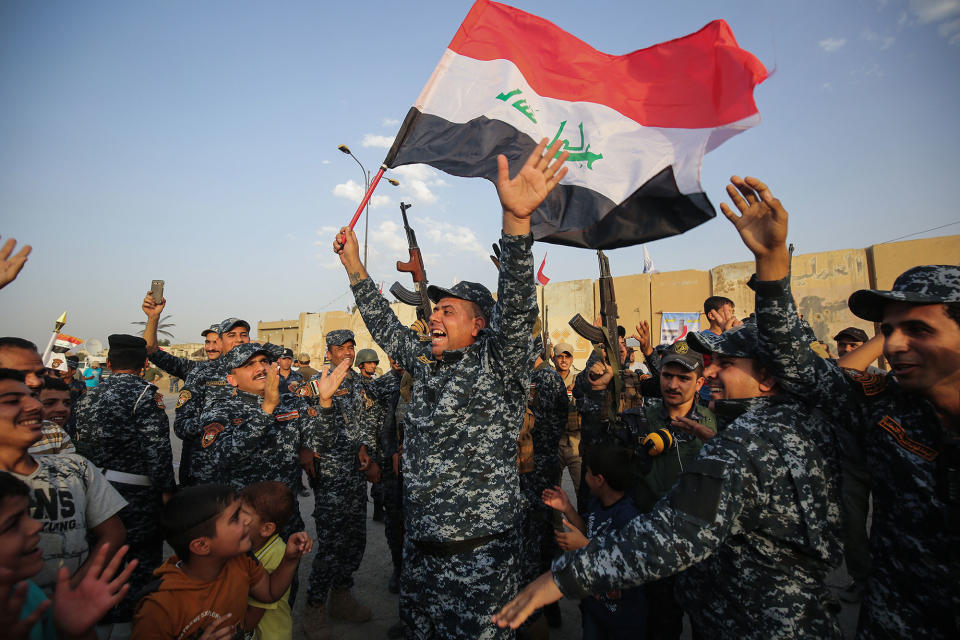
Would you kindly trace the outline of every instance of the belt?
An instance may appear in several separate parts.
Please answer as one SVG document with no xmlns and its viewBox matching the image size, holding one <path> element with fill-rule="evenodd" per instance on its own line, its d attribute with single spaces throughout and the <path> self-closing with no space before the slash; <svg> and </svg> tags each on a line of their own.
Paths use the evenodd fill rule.
<svg viewBox="0 0 960 640">
<path fill-rule="evenodd" d="M 138 474 L 134 474 L 113 470 L 108 470 L 104 469 L 103 474 L 108 481 L 116 482 L 122 484 L 151 487 L 153 483 L 149 476 Z"/>
<path fill-rule="evenodd" d="M 508 530 L 477 538 L 463 540 L 440 542 L 441 541 L 412 540 L 412 542 L 422 553 L 432 556 L 445 557 L 467 552 L 477 548 L 495 540 L 507 537 L 513 530 Z"/>
</svg>

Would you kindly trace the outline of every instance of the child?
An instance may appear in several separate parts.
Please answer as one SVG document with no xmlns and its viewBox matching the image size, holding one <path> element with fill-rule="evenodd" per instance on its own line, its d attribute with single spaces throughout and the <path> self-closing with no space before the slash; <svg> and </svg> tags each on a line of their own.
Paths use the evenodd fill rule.
<svg viewBox="0 0 960 640">
<path fill-rule="evenodd" d="M 70 586 L 68 569 L 60 568 L 52 606 L 42 590 L 29 579 L 43 569 L 43 558 L 39 547 L 41 523 L 28 515 L 30 487 L 11 474 L 0 471 L 0 627 L 5 638 L 39 640 L 62 638 L 96 638 L 93 628 L 97 621 L 124 597 L 129 587 L 126 583 L 136 564 L 135 560 L 115 579 L 111 580 L 128 548 L 122 547 L 104 570 L 108 548 L 106 544 L 98 550 L 89 569 L 75 589 Z"/>
<path fill-rule="evenodd" d="M 93 549 L 108 543 L 111 555 L 125 540 L 125 530 L 117 514 L 127 503 L 88 459 L 75 454 L 41 455 L 33 457 L 28 450 L 41 436 L 43 427 L 41 403 L 32 396 L 23 372 L 0 368 L 0 471 L 10 472 L 30 487 L 29 496 L 31 515 L 41 522 L 40 545 L 43 556 L 43 568 L 32 580 L 48 595 L 52 595 L 57 582 L 58 569 L 62 566 L 68 567 L 75 585 L 90 567 L 93 558 L 89 554 L 88 535 L 94 538 Z"/>
<path fill-rule="evenodd" d="M 569 530 L 556 532 L 559 546 L 566 551 L 587 546 L 590 539 L 621 528 L 639 514 L 631 498 L 625 494 L 630 488 L 632 477 L 629 450 L 607 446 L 596 446 L 589 449 L 582 460 L 586 470 L 585 480 L 590 492 L 587 511 L 584 517 L 576 513 L 569 499 L 560 486 L 544 490 L 542 497 L 545 504 L 561 512 L 564 517 L 563 523 Z M 646 625 L 647 603 L 641 586 L 597 595 L 581 600 L 583 640 L 606 638 L 613 640 L 643 638 Z"/>
<path fill-rule="evenodd" d="M 287 543 L 283 559 L 272 574 L 267 574 L 259 563 L 247 554 L 252 545 L 249 533 L 251 519 L 242 512 L 242 504 L 231 487 L 223 485 L 199 485 L 182 490 L 165 505 L 160 524 L 167 541 L 176 553 L 153 573 L 160 578 L 148 587 L 134 614 L 132 640 L 186 638 L 233 637 L 242 633 L 248 596 L 269 603 L 280 599 L 291 583 L 300 557 L 311 550 L 313 541 L 303 532 L 293 534 Z"/>
<path fill-rule="evenodd" d="M 273 572 L 283 560 L 285 547 L 284 541 L 278 533 L 290 519 L 296 508 L 292 491 L 283 483 L 276 481 L 263 481 L 251 485 L 242 490 L 243 511 L 250 519 L 250 537 L 256 558 L 267 572 Z M 253 637 L 257 640 L 269 640 L 290 639 L 292 635 L 292 620 L 288 589 L 276 603 L 262 603 L 251 597 L 245 618 L 245 629 L 254 629 Z"/>
</svg>

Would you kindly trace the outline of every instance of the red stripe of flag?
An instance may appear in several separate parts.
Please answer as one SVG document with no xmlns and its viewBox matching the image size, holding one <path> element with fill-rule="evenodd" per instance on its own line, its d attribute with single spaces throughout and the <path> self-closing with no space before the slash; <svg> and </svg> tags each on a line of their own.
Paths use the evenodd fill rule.
<svg viewBox="0 0 960 640">
<path fill-rule="evenodd" d="M 547 285 L 550 279 L 546 276 L 545 276 L 543 272 L 547 255 L 546 252 L 538 271 L 537 276 L 538 283 L 542 285 Z"/>
<path fill-rule="evenodd" d="M 714 127 L 738 121 L 757 113 L 751 90 L 768 76 L 764 65 L 748 51 L 739 48 L 731 30 L 724 20 L 715 20 L 693 34 L 620 56 L 603 53 L 542 18 L 499 3 L 477 0 L 449 45 L 449 49 L 461 55 L 480 60 L 507 59 L 517 67 L 531 87 L 541 96 L 570 101 L 589 102 L 606 105 L 645 126 L 692 128 Z M 632 87 L 628 93 L 621 90 L 624 86 Z"/>
</svg>

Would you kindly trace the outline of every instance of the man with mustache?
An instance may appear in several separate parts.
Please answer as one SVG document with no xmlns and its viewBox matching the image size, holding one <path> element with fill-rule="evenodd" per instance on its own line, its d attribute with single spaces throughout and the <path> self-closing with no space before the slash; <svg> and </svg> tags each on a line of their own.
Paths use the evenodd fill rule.
<svg viewBox="0 0 960 640">
<path fill-rule="evenodd" d="M 873 565 L 861 606 L 858 633 L 859 638 L 901 637 L 954 638 L 960 636 L 960 443 L 960 269 L 955 264 L 912 267 L 897 278 L 891 290 L 858 290 L 847 301 L 853 314 L 863 319 L 881 323 L 884 355 L 891 367 L 892 377 L 842 369 L 804 349 L 797 310 L 790 288 L 790 266 L 786 240 L 789 214 L 761 180 L 734 176 L 727 190 L 740 214 L 723 204 L 723 211 L 756 258 L 756 279 L 750 282 L 755 291 L 762 361 L 783 387 L 802 396 L 859 439 L 872 477 L 873 515 L 870 543 Z M 866 363 L 877 356 L 867 352 Z M 848 355 L 859 355 L 867 345 Z"/>
</svg>

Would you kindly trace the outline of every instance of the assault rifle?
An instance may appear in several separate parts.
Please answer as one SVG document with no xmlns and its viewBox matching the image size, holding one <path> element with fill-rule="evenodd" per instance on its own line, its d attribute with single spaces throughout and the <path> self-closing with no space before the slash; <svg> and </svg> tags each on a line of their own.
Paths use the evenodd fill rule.
<svg viewBox="0 0 960 640">
<path fill-rule="evenodd" d="M 597 251 L 600 270 L 599 280 L 601 327 L 594 326 L 578 313 L 568 322 L 572 329 L 578 334 L 598 347 L 605 348 L 608 362 L 613 371 L 612 388 L 612 400 L 604 411 L 604 417 L 612 427 L 618 422 L 620 399 L 623 389 L 623 382 L 620 370 L 620 358 L 619 339 L 617 326 L 618 314 L 612 277 L 610 271 L 608 259 L 601 250 Z"/>
<path fill-rule="evenodd" d="M 401 213 L 408 242 L 409 260 L 405 262 L 397 261 L 396 265 L 397 271 L 411 273 L 414 283 L 414 291 L 408 290 L 397 281 L 391 286 L 390 291 L 398 300 L 406 304 L 416 307 L 417 318 L 427 324 L 432 311 L 432 307 L 427 292 L 427 280 L 421 252 L 416 240 L 415 233 L 407 221 L 406 210 L 413 205 L 400 202 Z"/>
</svg>

